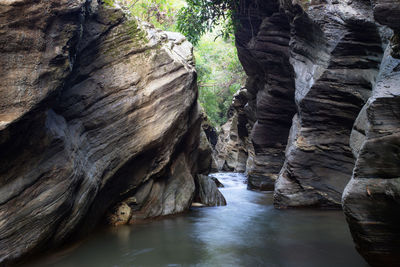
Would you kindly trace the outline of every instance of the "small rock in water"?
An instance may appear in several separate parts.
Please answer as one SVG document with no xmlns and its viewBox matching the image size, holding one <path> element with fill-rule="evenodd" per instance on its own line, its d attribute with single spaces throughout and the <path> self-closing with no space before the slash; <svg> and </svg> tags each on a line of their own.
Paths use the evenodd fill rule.
<svg viewBox="0 0 400 267">
<path fill-rule="evenodd" d="M 110 214 L 109 215 L 107 218 L 109 224 L 112 225 L 116 226 L 120 225 L 127 224 L 130 218 L 131 213 L 131 209 L 126 203 L 122 202 L 114 208 L 114 212 Z"/>
<path fill-rule="evenodd" d="M 205 207 L 205 205 L 201 203 L 197 202 L 193 202 L 191 206 L 194 207 Z"/>
</svg>

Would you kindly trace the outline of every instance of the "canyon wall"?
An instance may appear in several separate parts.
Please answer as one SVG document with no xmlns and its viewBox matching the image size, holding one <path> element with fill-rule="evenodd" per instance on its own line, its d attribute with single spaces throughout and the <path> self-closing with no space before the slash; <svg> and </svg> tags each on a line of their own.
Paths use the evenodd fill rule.
<svg viewBox="0 0 400 267">
<path fill-rule="evenodd" d="M 348 142 L 352 126 L 360 110 L 368 98 L 379 67 L 380 59 L 383 53 L 379 29 L 373 18 L 371 7 L 369 1 L 331 2 L 315 3 L 309 6 L 294 4 L 289 1 L 242 1 L 239 14 L 240 26 L 236 35 L 239 57 L 249 77 L 246 87 L 250 94 L 247 106 L 254 114 L 256 120 L 251 132 L 252 148 L 247 162 L 248 184 L 257 189 L 275 190 L 275 205 L 279 207 L 312 206 L 340 208 L 342 192 L 351 175 L 354 164 L 354 160 Z"/>
<path fill-rule="evenodd" d="M 352 177 L 343 194 L 343 206 L 357 249 L 372 266 L 400 266 L 400 148 L 400 27 L 400 2 L 384 0 L 382 1 L 373 1 L 374 18 L 380 23 L 389 27 L 394 31 L 381 63 L 379 74 L 371 96 L 358 117 L 352 131 L 350 142 L 354 155 L 357 159 Z"/>
<path fill-rule="evenodd" d="M 207 146 L 199 145 L 201 120 L 201 113 L 197 103 L 196 73 L 193 64 L 192 46 L 182 35 L 161 31 L 125 15 L 121 10 L 100 5 L 100 1 L 68 0 L 9 0 L 0 2 L 0 61 L 2 78 L 0 82 L 0 264 L 9 264 L 22 257 L 57 245 L 88 232 L 100 222 L 108 221 L 114 224 L 133 223 L 138 220 L 185 211 L 190 206 L 195 193 L 195 174 L 209 172 L 203 161 L 204 155 L 212 151 Z"/>
<path fill-rule="evenodd" d="M 399 121 L 398 96 L 400 88 L 399 71 L 400 37 L 400 2 L 391 0 L 356 0 L 350 1 L 320 0 L 314 1 L 242 0 L 237 14 L 240 22 L 236 35 L 239 57 L 248 76 L 246 87 L 248 94 L 244 108 L 249 119 L 253 117 L 254 121 L 249 138 L 247 167 L 249 189 L 274 190 L 274 205 L 278 208 L 306 207 L 331 208 L 344 208 L 357 248 L 370 264 L 376 266 L 399 266 L 399 189 Z"/>
<path fill-rule="evenodd" d="M 241 1 L 239 16 L 240 23 L 236 35 L 236 44 L 239 58 L 248 77 L 246 85 L 248 99 L 248 103 L 245 107 L 249 118 L 254 121 L 250 135 L 252 144 L 249 148 L 246 170 L 248 177 L 249 188 L 257 189 L 272 190 L 284 160 L 284 153 L 293 116 L 295 112 L 294 94 L 295 90 L 294 70 L 290 62 L 290 22 L 285 13 L 281 11 L 279 1 L 269 0 L 267 1 Z"/>
</svg>

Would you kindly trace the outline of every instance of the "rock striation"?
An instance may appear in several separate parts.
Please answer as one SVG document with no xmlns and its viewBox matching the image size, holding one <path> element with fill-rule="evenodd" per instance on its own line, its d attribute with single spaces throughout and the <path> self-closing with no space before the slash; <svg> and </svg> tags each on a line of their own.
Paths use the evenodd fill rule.
<svg viewBox="0 0 400 267">
<path fill-rule="evenodd" d="M 240 7 L 239 18 L 241 25 L 236 34 L 236 44 L 239 58 L 248 77 L 246 87 L 248 94 L 248 102 L 245 108 L 249 120 L 253 122 L 252 128 L 250 133 L 251 145 L 249 149 L 246 167 L 249 188 L 256 189 L 273 190 L 275 181 L 284 162 L 284 153 L 293 116 L 295 112 L 294 94 L 295 90 L 294 71 L 290 61 L 290 20 L 280 6 L 279 1 L 274 0 L 260 1 L 243 0 Z"/>
<path fill-rule="evenodd" d="M 253 188 L 274 189 L 274 203 L 277 208 L 304 207 L 339 208 L 343 207 L 355 242 L 359 251 L 372 266 L 396 266 L 400 265 L 399 192 L 399 137 L 400 121 L 398 100 L 400 89 L 400 3 L 394 0 L 310 1 L 269 0 L 265 1 L 242 0 L 237 12 L 240 23 L 236 36 L 239 57 L 249 78 L 246 87 L 248 94 L 244 109 L 249 120 L 253 121 L 246 170 Z"/>
<path fill-rule="evenodd" d="M 378 25 L 374 22 L 370 3 L 365 1 L 355 1 L 348 3 L 342 2 L 335 2 L 312 6 L 307 9 L 307 13 L 295 14 L 292 22 L 292 26 L 296 34 L 291 37 L 291 62 L 296 73 L 296 87 L 295 100 L 297 107 L 297 114 L 293 119 L 293 123 L 286 151 L 286 161 L 277 181 L 274 197 L 276 207 L 312 206 L 340 208 L 342 192 L 348 181 L 353 169 L 354 161 L 349 145 L 349 138 L 352 126 L 363 105 L 369 97 L 379 66 L 382 54 L 382 43 Z"/>
<path fill-rule="evenodd" d="M 373 17 L 371 5 L 368 1 L 333 1 L 315 2 L 306 5 L 300 2 L 270 0 L 261 2 L 248 0 L 241 2 L 239 15 L 241 26 L 236 34 L 239 57 L 249 78 L 246 86 L 249 96 L 246 106 L 249 116 L 256 118 L 250 134 L 251 144 L 246 168 L 250 188 L 269 190 L 275 190 L 275 206 L 281 208 L 303 206 L 312 206 L 334 208 L 341 208 L 341 196 L 352 172 L 354 161 L 348 142 L 352 126 L 359 112 L 370 95 L 383 52 L 380 30 Z"/>
<path fill-rule="evenodd" d="M 390 42 L 386 49 L 380 68 L 379 74 L 371 96 L 359 115 L 353 128 L 350 142 L 354 155 L 357 159 L 351 180 L 348 184 L 343 194 L 343 208 L 357 249 L 372 266 L 400 266 L 400 260 L 400 163 L 400 55 L 396 48 L 400 43 L 397 38 L 400 27 L 400 3 L 395 1 L 373 1 L 374 7 L 374 16 L 379 22 L 392 28 L 394 32 Z"/>
<path fill-rule="evenodd" d="M 2 77 L 0 84 L 0 265 L 12 263 L 24 256 L 44 250 L 86 233 L 103 220 L 116 225 L 153 217 L 181 212 L 189 208 L 196 191 L 194 177 L 197 173 L 207 173 L 210 167 L 201 160 L 211 151 L 204 144 L 200 145 L 201 112 L 197 103 L 197 85 L 191 44 L 180 34 L 160 31 L 125 15 L 120 9 L 105 7 L 99 1 L 79 0 L 8 0 L 0 2 L 0 60 Z"/>
</svg>

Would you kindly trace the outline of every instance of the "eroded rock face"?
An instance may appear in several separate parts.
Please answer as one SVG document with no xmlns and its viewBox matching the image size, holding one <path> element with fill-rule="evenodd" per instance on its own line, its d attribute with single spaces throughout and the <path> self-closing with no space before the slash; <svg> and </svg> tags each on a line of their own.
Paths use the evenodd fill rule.
<svg viewBox="0 0 400 267">
<path fill-rule="evenodd" d="M 246 107 L 247 116 L 253 123 L 250 136 L 252 144 L 249 148 L 247 165 L 248 183 L 250 188 L 255 189 L 273 190 L 274 184 L 284 161 L 284 153 L 292 118 L 295 112 L 294 94 L 295 88 L 293 68 L 289 61 L 290 57 L 290 21 L 284 10 L 280 8 L 279 1 L 275 0 L 261 1 L 241 0 L 240 20 L 241 26 L 236 34 L 236 44 L 240 61 L 249 77 L 246 86 L 249 101 Z"/>
<path fill-rule="evenodd" d="M 253 1 L 242 1 L 240 18 L 244 28 L 237 33 L 237 43 L 239 56 L 250 79 L 246 87 L 255 100 L 249 100 L 248 109 L 255 111 L 256 119 L 251 135 L 254 153 L 250 149 L 247 167 L 249 184 L 256 188 L 273 189 L 275 183 L 275 206 L 280 207 L 312 206 L 340 208 L 342 192 L 349 179 L 354 165 L 354 161 L 348 142 L 352 126 L 363 105 L 369 97 L 374 80 L 377 74 L 382 52 L 382 43 L 378 27 L 374 20 L 370 3 L 366 1 L 328 1 L 306 7 L 291 1 Z"/>
<path fill-rule="evenodd" d="M 237 34 L 237 44 L 240 58 L 249 77 L 247 88 L 251 96 L 246 107 L 250 114 L 255 114 L 255 123 L 252 131 L 253 155 L 250 148 L 247 168 L 250 174 L 252 162 L 258 162 L 256 169 L 266 172 L 258 182 L 272 180 L 280 174 L 275 184 L 275 206 L 279 208 L 311 206 L 329 208 L 340 208 L 342 202 L 357 248 L 372 266 L 396 266 L 400 264 L 399 225 L 399 180 L 399 121 L 400 63 L 400 3 L 394 0 L 312 1 L 260 1 L 242 0 L 240 7 L 240 21 L 243 26 Z M 379 24 L 389 26 L 394 32 L 386 49 L 388 29 Z M 279 141 L 280 136 L 288 139 L 284 158 L 282 152 L 286 141 Z M 278 167 L 284 160 L 283 168 L 278 172 Z M 256 180 L 250 176 L 249 183 Z"/>
<path fill-rule="evenodd" d="M 382 54 L 382 43 L 378 27 L 373 18 L 372 11 L 369 1 L 355 1 L 347 3 L 343 1 L 323 4 L 309 7 L 306 13 L 300 14 L 296 13 L 292 23 L 295 34 L 291 39 L 291 62 L 296 73 L 296 90 L 295 99 L 298 109 L 297 115 L 293 118 L 293 124 L 286 153 L 286 160 L 277 182 L 274 196 L 276 207 L 312 206 L 340 208 L 342 192 L 348 181 L 353 169 L 354 161 L 349 145 L 349 137 L 352 126 L 360 110 L 370 94 L 374 80 L 377 74 Z"/>
<path fill-rule="evenodd" d="M 161 179 L 152 179 L 143 184 L 132 196 L 123 202 L 127 203 L 132 209 L 132 215 L 130 219 L 130 223 L 135 223 L 136 221 L 164 215 L 174 214 L 185 211 L 190 207 L 195 191 L 195 183 L 189 168 L 188 163 L 184 154 L 180 154 L 176 160 L 172 164 L 169 168 L 168 173 Z"/>
<path fill-rule="evenodd" d="M 23 256 L 61 243 L 75 235 L 85 233 L 106 217 L 106 211 L 115 208 L 122 217 L 116 219 L 117 224 L 125 222 L 137 213 L 133 205 L 143 199 L 150 217 L 180 212 L 189 207 L 195 190 L 193 175 L 199 170 L 197 163 L 201 117 L 196 100 L 197 92 L 191 45 L 179 34 L 165 33 L 126 17 L 120 10 L 101 7 L 97 1 L 66 1 L 8 1 L 0 3 L 0 60 L 2 77 L 0 86 L 0 263 L 9 263 Z M 126 216 L 130 207 L 132 213 Z"/>
<path fill-rule="evenodd" d="M 357 159 L 352 177 L 343 194 L 343 208 L 357 249 L 372 266 L 400 266 L 400 260 L 400 145 L 400 56 L 396 59 L 397 53 L 395 49 L 396 45 L 396 38 L 392 38 L 390 43 L 387 47 L 380 69 L 379 75 L 371 97 L 359 115 L 353 129 L 351 137 L 351 145 L 354 154 Z M 399 15 L 400 3 L 393 1 L 374 1 L 374 16 L 381 23 L 393 28 L 395 36 L 400 26 Z"/>
</svg>

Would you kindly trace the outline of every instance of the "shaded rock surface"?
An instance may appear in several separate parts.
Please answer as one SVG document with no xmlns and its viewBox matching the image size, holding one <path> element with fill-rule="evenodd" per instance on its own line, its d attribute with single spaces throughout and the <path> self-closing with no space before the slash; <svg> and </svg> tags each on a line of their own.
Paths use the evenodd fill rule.
<svg viewBox="0 0 400 267">
<path fill-rule="evenodd" d="M 198 157 L 203 157 L 199 147 L 201 117 L 197 102 L 196 74 L 193 66 L 192 45 L 181 35 L 157 30 L 148 25 L 126 17 L 121 10 L 101 7 L 97 1 L 69 0 L 7 1 L 0 3 L 0 60 L 2 77 L 0 84 L 0 264 L 10 263 L 23 256 L 57 245 L 89 231 L 107 216 L 113 224 L 120 224 L 138 217 L 151 217 L 181 212 L 190 206 L 195 191 L 194 176 L 198 171 L 205 172 L 206 167 L 197 165 Z"/>
<path fill-rule="evenodd" d="M 248 147 L 247 169 L 249 188 L 271 190 L 275 189 L 275 206 L 280 207 L 311 206 L 340 208 L 342 192 L 350 177 L 354 164 L 354 160 L 348 142 L 352 126 L 359 112 L 370 95 L 383 52 L 380 29 L 373 17 L 370 1 L 333 1 L 315 2 L 306 5 L 300 2 L 270 0 L 261 2 L 259 1 L 243 0 L 240 7 L 240 21 L 243 26 L 236 34 L 239 57 L 249 78 L 246 87 L 249 93 L 248 102 L 245 106 L 248 118 L 255 118 L 250 137 L 252 145 Z"/>
<path fill-rule="evenodd" d="M 242 27 L 235 33 L 239 57 L 249 78 L 246 87 L 248 92 L 247 103 L 244 107 L 248 120 L 254 122 L 250 135 L 251 145 L 247 145 L 248 159 L 246 169 L 249 176 L 249 187 L 274 189 L 274 203 L 277 208 L 298 207 L 341 208 L 342 202 L 353 237 L 360 252 L 372 266 L 399 266 L 399 260 L 399 176 L 399 113 L 400 29 L 400 2 L 393 0 L 313 1 L 241 0 L 238 14 Z"/>
<path fill-rule="evenodd" d="M 382 54 L 382 44 L 378 26 L 373 19 L 372 10 L 369 2 L 363 1 L 355 1 L 351 3 L 335 2 L 309 7 L 306 13 L 301 14 L 295 13 L 292 25 L 296 33 L 291 40 L 292 57 L 291 61 L 296 73 L 296 90 L 295 99 L 298 111 L 293 120 L 293 124 L 286 153 L 286 161 L 276 184 L 275 197 L 275 203 L 276 207 L 315 206 L 340 208 L 342 192 L 348 181 L 353 169 L 354 161 L 349 145 L 349 137 L 352 126 L 359 112 L 369 96 L 377 73 Z"/>
<path fill-rule="evenodd" d="M 256 189 L 273 190 L 273 186 L 284 161 L 284 152 L 292 118 L 295 112 L 294 94 L 295 88 L 293 68 L 290 63 L 290 49 L 289 45 L 291 28 L 289 19 L 281 8 L 279 2 L 274 0 L 261 1 L 241 0 L 239 16 L 241 26 L 236 34 L 236 43 L 239 58 L 248 77 L 246 88 L 248 92 L 248 102 L 245 107 L 248 119 L 252 122 L 250 136 L 251 143 L 249 147 L 247 164 L 246 168 L 249 188 Z"/>
<path fill-rule="evenodd" d="M 123 202 L 127 203 L 132 209 L 132 214 L 130 219 L 130 223 L 134 223 L 135 221 L 165 215 L 174 214 L 185 211 L 190 207 L 195 191 L 195 183 L 184 154 L 180 154 L 176 160 L 172 164 L 169 168 L 168 173 L 161 179 L 153 179 L 147 182 L 142 186 L 138 188 L 137 192 L 133 194 L 134 195 Z"/>
<path fill-rule="evenodd" d="M 395 50 L 397 39 L 392 37 L 391 42 L 387 47 L 372 95 L 359 115 L 353 128 L 350 142 L 354 154 L 357 159 L 351 180 L 348 184 L 343 194 L 343 207 L 357 249 L 372 266 L 400 266 L 400 260 L 400 58 Z M 374 16 L 381 23 L 393 28 L 395 37 L 400 25 L 399 15 L 400 3 L 396 1 L 374 1 Z"/>
<path fill-rule="evenodd" d="M 206 206 L 224 206 L 226 205 L 226 201 L 224 197 L 220 191 L 219 192 L 217 184 L 212 178 L 212 177 L 204 175 L 197 175 L 195 180 L 196 182 L 196 194 L 195 199 L 194 201 L 202 204 Z"/>
</svg>

